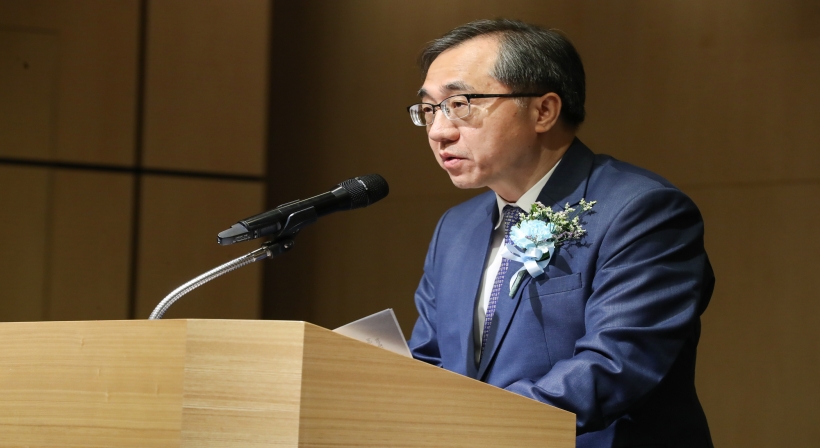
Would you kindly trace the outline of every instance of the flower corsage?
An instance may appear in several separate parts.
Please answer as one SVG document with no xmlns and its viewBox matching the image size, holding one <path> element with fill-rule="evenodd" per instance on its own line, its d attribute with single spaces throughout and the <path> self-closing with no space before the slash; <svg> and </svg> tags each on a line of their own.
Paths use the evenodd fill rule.
<svg viewBox="0 0 820 448">
<path fill-rule="evenodd" d="M 510 230 L 510 238 L 513 244 L 508 244 L 502 247 L 502 257 L 523 263 L 522 267 L 516 272 L 511 281 L 510 286 L 509 297 L 514 296 L 525 274 L 535 277 L 542 275 L 553 256 L 555 249 L 569 241 L 580 240 L 586 233 L 580 220 L 580 216 L 590 211 L 597 201 L 586 202 L 582 197 L 579 203 L 580 209 L 576 211 L 567 203 L 562 211 L 555 212 L 539 202 L 533 204 L 529 213 L 522 213 L 520 222 Z"/>
</svg>

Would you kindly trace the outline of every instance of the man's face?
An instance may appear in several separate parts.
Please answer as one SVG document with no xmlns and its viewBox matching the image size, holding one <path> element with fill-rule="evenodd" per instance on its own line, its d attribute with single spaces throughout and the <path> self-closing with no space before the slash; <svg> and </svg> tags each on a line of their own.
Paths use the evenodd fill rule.
<svg viewBox="0 0 820 448">
<path fill-rule="evenodd" d="M 513 98 L 484 98 L 471 100 L 471 114 L 463 119 L 447 120 L 442 111 L 437 110 L 433 123 L 427 127 L 428 141 L 441 167 L 447 171 L 454 185 L 460 188 L 475 188 L 487 186 L 506 199 L 515 200 L 524 191 L 519 191 L 522 184 L 529 183 L 532 170 L 537 163 L 538 154 L 534 121 L 536 117 L 529 108 L 521 108 Z M 463 43 L 440 54 L 431 64 L 420 93 L 422 101 L 435 104 L 452 95 L 462 93 L 482 93 L 486 94 L 511 93 L 510 89 L 490 76 L 496 60 L 499 44 L 495 38 L 479 37 Z"/>
</svg>

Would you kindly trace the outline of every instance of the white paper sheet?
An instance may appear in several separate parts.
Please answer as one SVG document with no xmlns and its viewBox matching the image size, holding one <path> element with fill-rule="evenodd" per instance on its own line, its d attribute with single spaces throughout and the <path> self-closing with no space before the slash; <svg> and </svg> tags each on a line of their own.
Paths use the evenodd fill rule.
<svg viewBox="0 0 820 448">
<path fill-rule="evenodd" d="M 335 329 L 333 331 L 369 344 L 374 345 L 407 357 L 412 357 L 408 346 L 394 313 L 392 309 L 387 309 L 382 311 L 355 321 Z"/>
</svg>

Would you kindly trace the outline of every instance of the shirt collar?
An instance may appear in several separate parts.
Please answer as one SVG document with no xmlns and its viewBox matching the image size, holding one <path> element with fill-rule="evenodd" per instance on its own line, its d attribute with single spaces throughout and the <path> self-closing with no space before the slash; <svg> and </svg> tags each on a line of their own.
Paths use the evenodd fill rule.
<svg viewBox="0 0 820 448">
<path fill-rule="evenodd" d="M 495 225 L 494 229 L 498 229 L 503 221 L 503 210 L 505 206 L 511 204 L 520 208 L 525 212 L 528 213 L 532 206 L 536 201 L 541 191 L 544 187 L 560 162 L 560 159 L 543 177 L 526 192 L 514 203 L 509 203 L 496 194 L 497 205 L 499 212 L 498 219 Z"/>
</svg>

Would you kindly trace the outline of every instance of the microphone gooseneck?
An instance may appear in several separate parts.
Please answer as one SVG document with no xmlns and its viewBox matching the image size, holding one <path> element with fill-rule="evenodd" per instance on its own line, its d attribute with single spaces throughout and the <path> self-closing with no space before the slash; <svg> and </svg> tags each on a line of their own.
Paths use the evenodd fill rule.
<svg viewBox="0 0 820 448">
<path fill-rule="evenodd" d="M 161 319 L 167 310 L 184 295 L 204 284 L 220 276 L 254 262 L 267 258 L 271 258 L 279 255 L 289 250 L 293 247 L 294 243 L 292 239 L 287 239 L 275 243 L 271 242 L 264 243 L 261 248 L 255 250 L 243 256 L 230 261 L 200 275 L 178 287 L 161 300 L 149 316 L 148 320 L 154 320 Z"/>
<path fill-rule="evenodd" d="M 272 210 L 240 221 L 218 235 L 218 243 L 225 245 L 273 234 L 271 241 L 265 242 L 260 248 L 217 267 L 185 283 L 168 294 L 155 308 L 149 316 L 151 320 L 161 319 L 167 310 L 184 295 L 196 288 L 222 275 L 262 259 L 275 257 L 290 250 L 294 244 L 293 238 L 305 226 L 315 221 L 318 217 L 337 211 L 366 207 L 386 197 L 390 189 L 384 178 L 377 174 L 371 174 L 350 179 L 342 182 L 330 191 L 305 200 L 298 200 L 284 204 Z"/>
</svg>

